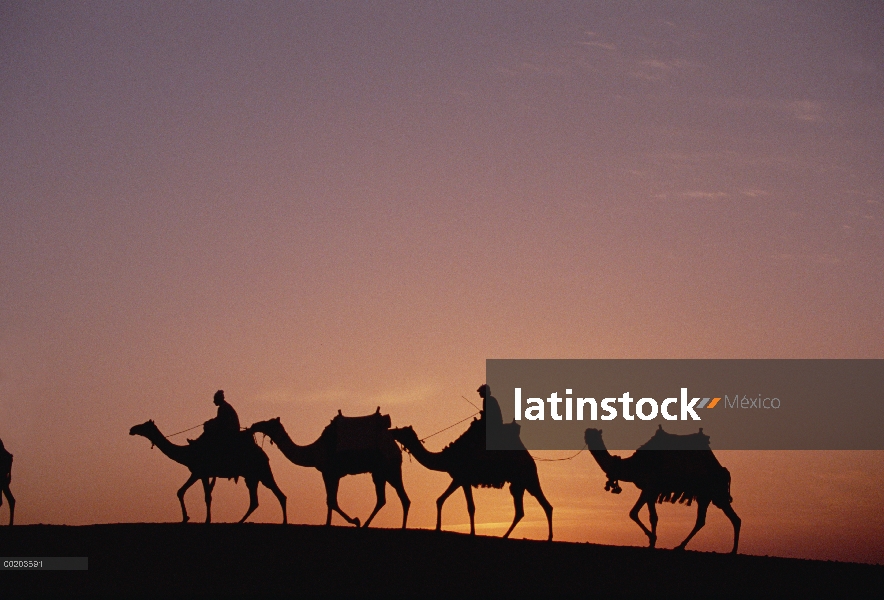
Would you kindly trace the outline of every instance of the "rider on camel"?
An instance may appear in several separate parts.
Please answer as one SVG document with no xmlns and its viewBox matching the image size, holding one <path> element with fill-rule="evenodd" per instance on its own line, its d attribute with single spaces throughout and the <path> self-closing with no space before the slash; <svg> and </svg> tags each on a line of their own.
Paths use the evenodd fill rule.
<svg viewBox="0 0 884 600">
<path fill-rule="evenodd" d="M 502 414 L 499 404 L 496 398 L 491 395 L 490 388 L 487 384 L 483 384 L 477 390 L 480 396 L 483 400 L 480 422 L 483 422 L 485 428 L 486 448 L 490 447 L 500 449 L 505 443 L 505 435 Z"/>
<path fill-rule="evenodd" d="M 220 444 L 226 445 L 236 439 L 236 435 L 240 433 L 240 424 L 238 416 L 235 410 L 230 404 L 225 401 L 223 390 L 218 390 L 214 396 L 214 404 L 218 407 L 217 416 L 209 420 L 204 423 L 204 438 Z"/>
</svg>

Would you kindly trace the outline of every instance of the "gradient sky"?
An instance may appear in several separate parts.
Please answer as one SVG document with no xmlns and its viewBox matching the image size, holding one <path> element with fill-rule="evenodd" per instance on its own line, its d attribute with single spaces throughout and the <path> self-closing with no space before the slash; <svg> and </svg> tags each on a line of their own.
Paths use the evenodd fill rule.
<svg viewBox="0 0 884 600">
<path fill-rule="evenodd" d="M 313 441 L 334 415 L 383 411 L 425 435 L 470 415 L 487 358 L 884 358 L 884 5 L 878 2 L 582 3 L 0 3 L 0 436 L 15 456 L 12 488 L 18 499 L 17 523 L 80 523 L 178 520 L 176 492 L 188 472 L 127 432 L 150 417 L 168 434 L 213 417 L 212 393 L 222 387 L 245 424 L 279 415 L 297 443 Z M 733 477 L 734 508 L 744 520 L 741 550 L 750 553 L 884 563 L 884 453 L 880 452 L 720 452 Z M 604 493 L 602 472 L 586 453 L 571 461 L 538 464 L 560 540 L 643 545 L 646 539 L 626 515 L 637 494 L 630 484 L 619 497 Z M 265 444 L 295 523 L 322 523 L 325 512 L 320 474 L 291 464 Z M 450 480 L 405 459 L 404 478 L 413 502 L 411 526 L 432 527 L 436 498 Z M 500 536 L 512 518 L 512 503 L 506 491 L 477 492 L 479 532 Z M 689 532 L 695 511 L 677 505 L 661 510 L 660 546 L 673 547 Z M 245 486 L 224 481 L 216 487 L 215 520 L 237 520 L 247 507 Z M 370 477 L 345 478 L 341 504 L 364 519 L 374 502 Z M 718 510 L 690 547 L 721 552 L 730 548 L 730 524 Z M 545 537 L 542 511 L 531 499 L 516 537 Z M 446 504 L 445 524 L 463 532 L 468 521 L 461 494 Z M 264 490 L 253 520 L 275 522 L 281 517 L 273 496 Z M 394 495 L 375 523 L 395 527 L 402 515 Z M 202 519 L 202 494 L 194 487 L 187 499 L 194 519 Z M 455 428 L 427 442 L 436 451 L 462 431 Z"/>
</svg>

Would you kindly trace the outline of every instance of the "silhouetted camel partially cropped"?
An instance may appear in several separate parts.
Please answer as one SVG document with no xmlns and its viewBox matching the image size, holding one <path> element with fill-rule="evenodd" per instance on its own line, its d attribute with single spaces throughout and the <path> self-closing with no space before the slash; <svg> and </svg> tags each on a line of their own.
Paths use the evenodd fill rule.
<svg viewBox="0 0 884 600">
<path fill-rule="evenodd" d="M 371 473 L 376 493 L 376 506 L 363 526 L 368 527 L 374 517 L 386 503 L 385 487 L 388 482 L 397 492 L 403 508 L 402 529 L 406 527 L 410 501 L 404 489 L 401 470 L 402 458 L 400 449 L 386 431 L 381 431 L 377 446 L 340 450 L 337 441 L 337 426 L 340 421 L 334 420 L 313 443 L 303 446 L 296 445 L 288 435 L 279 418 L 269 420 L 255 423 L 247 431 L 264 433 L 275 443 L 286 458 L 296 465 L 315 468 L 321 472 L 325 486 L 328 511 L 326 525 L 331 525 L 332 510 L 338 512 L 346 521 L 359 527 L 359 519 L 350 517 L 338 506 L 337 495 L 340 479 L 347 475 Z"/>
<path fill-rule="evenodd" d="M 9 526 L 13 525 L 14 519 L 15 499 L 10 490 L 11 475 L 11 471 L 13 459 L 13 455 L 6 450 L 1 439 L 0 439 L 0 506 L 2 506 L 2 499 L 4 495 L 7 499 L 10 513 L 9 518 Z"/>
<path fill-rule="evenodd" d="M 475 535 L 474 515 L 475 509 L 471 487 L 488 487 L 501 488 L 506 482 L 510 482 L 510 491 L 514 499 L 515 515 L 513 522 L 503 537 L 507 538 L 524 515 L 523 495 L 526 490 L 537 499 L 547 516 L 549 527 L 548 539 L 552 541 L 552 508 L 541 490 L 535 462 L 527 450 L 485 450 L 484 425 L 483 421 L 474 421 L 466 432 L 440 452 L 431 452 L 425 448 L 412 427 L 391 430 L 394 438 L 410 452 L 420 464 L 431 470 L 446 472 L 452 477 L 452 482 L 437 500 L 437 516 L 436 531 L 441 530 L 441 515 L 444 502 L 458 488 L 462 488 L 465 494 L 470 521 L 470 534 Z"/>
<path fill-rule="evenodd" d="M 649 538 L 649 545 L 652 549 L 656 543 L 656 527 L 658 520 L 655 504 L 667 501 L 691 504 L 696 499 L 698 508 L 696 524 L 688 536 L 676 549 L 682 551 L 695 534 L 703 527 L 710 502 L 721 509 L 730 520 L 734 529 L 734 541 L 731 553 L 737 553 L 741 521 L 731 506 L 729 471 L 720 464 L 710 449 L 707 436 L 702 433 L 681 436 L 666 433 L 661 426 L 653 437 L 630 457 L 624 459 L 610 454 L 602 441 L 601 430 L 586 429 L 585 440 L 590 453 L 608 477 L 605 490 L 620 493 L 619 481 L 631 481 L 642 491 L 629 515 Z M 648 508 L 651 527 L 650 531 L 641 521 L 638 512 L 645 504 Z"/>
<path fill-rule="evenodd" d="M 163 436 L 153 421 L 149 420 L 130 429 L 130 435 L 139 435 L 145 437 L 160 449 L 166 456 L 188 468 L 191 472 L 191 476 L 177 492 L 182 511 L 182 523 L 189 520 L 184 501 L 185 492 L 197 481 L 202 481 L 206 505 L 206 523 L 211 523 L 211 496 L 216 478 L 244 478 L 249 492 L 250 504 L 246 513 L 239 522 L 243 523 L 258 506 L 257 488 L 259 482 L 272 491 L 281 505 L 283 516 L 283 524 L 287 523 L 286 504 L 286 497 L 279 488 L 274 479 L 267 456 L 248 434 L 242 433 L 240 443 L 233 452 L 221 453 L 214 452 L 204 444 L 175 445 Z"/>
</svg>

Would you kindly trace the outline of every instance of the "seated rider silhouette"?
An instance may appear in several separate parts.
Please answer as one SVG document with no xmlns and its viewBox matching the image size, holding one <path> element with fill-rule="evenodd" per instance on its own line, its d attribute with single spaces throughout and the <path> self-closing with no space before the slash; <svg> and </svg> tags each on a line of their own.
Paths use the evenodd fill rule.
<svg viewBox="0 0 884 600">
<path fill-rule="evenodd" d="M 491 395 L 490 388 L 487 384 L 483 384 L 476 390 L 483 399 L 483 404 L 480 419 L 485 428 L 486 440 L 492 440 L 494 447 L 500 447 L 503 428 L 502 413 L 497 399 Z M 488 445 L 486 442 L 486 449 Z"/>
<path fill-rule="evenodd" d="M 214 396 L 213 402 L 218 407 L 217 416 L 209 420 L 204 423 L 204 433 L 201 437 L 211 444 L 221 447 L 230 447 L 235 442 L 240 431 L 240 425 L 237 413 L 233 407 L 225 401 L 223 390 L 218 390 Z"/>
<path fill-rule="evenodd" d="M 484 420 L 486 427 L 499 428 L 503 426 L 501 409 L 497 400 L 490 394 L 490 388 L 487 384 L 483 384 L 477 390 L 483 402 L 480 420 Z"/>
</svg>

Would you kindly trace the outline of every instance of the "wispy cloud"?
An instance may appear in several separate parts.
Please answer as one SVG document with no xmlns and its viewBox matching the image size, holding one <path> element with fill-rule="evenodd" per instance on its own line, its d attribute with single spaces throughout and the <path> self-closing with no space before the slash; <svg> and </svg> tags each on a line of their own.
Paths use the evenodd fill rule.
<svg viewBox="0 0 884 600">
<path fill-rule="evenodd" d="M 795 119 L 807 121 L 822 121 L 822 107 L 820 103 L 806 100 L 787 102 L 785 108 L 793 114 Z"/>
<path fill-rule="evenodd" d="M 677 76 L 702 68 L 700 64 L 680 58 L 661 56 L 649 52 L 647 46 L 633 39 L 613 40 L 594 31 L 584 31 L 580 39 L 565 40 L 555 47 L 533 52 L 528 56 L 520 56 L 510 64 L 500 66 L 497 71 L 506 75 L 518 77 L 547 76 L 573 76 L 580 73 L 599 73 L 618 78 L 625 76 L 648 81 L 658 81 Z M 671 24 L 665 24 L 668 29 Z"/>
<path fill-rule="evenodd" d="M 634 67 L 629 73 L 631 77 L 652 81 L 659 81 L 670 75 L 684 72 L 690 69 L 700 68 L 698 64 L 688 61 L 679 59 L 663 60 L 656 58 L 638 60 L 635 64 Z"/>
<path fill-rule="evenodd" d="M 727 192 L 719 191 L 710 192 L 708 191 L 688 191 L 680 194 L 682 197 L 694 199 L 715 200 L 725 198 L 729 196 Z"/>
<path fill-rule="evenodd" d="M 727 109 L 765 111 L 779 113 L 800 121 L 819 122 L 824 120 L 823 112 L 824 108 L 821 102 L 810 100 L 782 100 L 735 98 L 730 98 L 717 101 Z"/>
<path fill-rule="evenodd" d="M 272 405 L 285 406 L 296 404 L 346 407 L 364 406 L 366 410 L 379 406 L 383 409 L 388 406 L 412 403 L 425 403 L 437 397 L 441 389 L 433 383 L 417 382 L 410 384 L 405 384 L 389 389 L 366 393 L 343 387 L 322 389 L 296 395 L 291 389 L 281 389 L 265 390 L 254 395 L 255 400 Z"/>
<path fill-rule="evenodd" d="M 832 253 L 777 253 L 770 256 L 774 262 L 785 263 L 799 263 L 806 264 L 834 266 L 843 263 L 842 259 Z"/>
<path fill-rule="evenodd" d="M 616 50 L 617 46 L 613 43 L 609 43 L 596 41 L 589 41 L 587 42 L 578 42 L 578 45 L 600 48 L 605 50 L 612 51 Z"/>
</svg>

